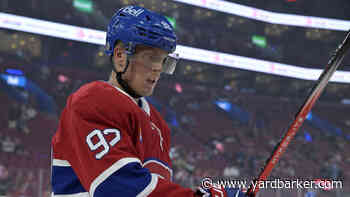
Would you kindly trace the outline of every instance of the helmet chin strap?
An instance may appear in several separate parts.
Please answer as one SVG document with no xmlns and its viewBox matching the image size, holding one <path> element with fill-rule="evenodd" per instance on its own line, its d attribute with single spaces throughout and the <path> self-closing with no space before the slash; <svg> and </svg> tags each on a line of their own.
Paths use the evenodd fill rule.
<svg viewBox="0 0 350 197">
<path fill-rule="evenodd" d="M 121 86 L 123 90 L 127 93 L 132 97 L 136 99 L 141 98 L 139 97 L 143 97 L 142 96 L 138 94 L 130 87 L 126 81 L 122 79 L 122 74 L 123 74 L 127 71 L 129 64 L 129 55 L 127 55 L 127 60 L 125 69 L 121 72 L 117 72 L 113 64 L 113 66 L 112 66 L 115 73 L 116 71 L 116 79 Z"/>
</svg>

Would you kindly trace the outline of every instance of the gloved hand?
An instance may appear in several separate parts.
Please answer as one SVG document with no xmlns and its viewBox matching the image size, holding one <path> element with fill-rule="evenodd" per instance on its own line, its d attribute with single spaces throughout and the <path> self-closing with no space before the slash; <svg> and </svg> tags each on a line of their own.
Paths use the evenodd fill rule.
<svg viewBox="0 0 350 197">
<path fill-rule="evenodd" d="M 203 187 L 199 187 L 196 192 L 196 195 L 202 197 L 247 197 L 247 195 L 243 192 L 240 190 L 236 188 L 225 188 L 219 185 L 214 185 L 214 184 L 208 189 L 204 189 Z"/>
</svg>

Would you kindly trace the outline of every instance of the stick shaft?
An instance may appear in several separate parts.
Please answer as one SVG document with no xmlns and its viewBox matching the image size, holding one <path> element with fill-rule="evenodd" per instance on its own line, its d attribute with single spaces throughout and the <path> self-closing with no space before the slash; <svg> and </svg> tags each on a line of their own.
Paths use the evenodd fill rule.
<svg viewBox="0 0 350 197">
<path fill-rule="evenodd" d="M 255 189 L 253 189 L 253 185 L 250 185 L 247 195 L 251 197 L 255 197 L 255 196 L 259 190 L 259 183 L 261 181 L 265 181 L 270 174 L 272 170 L 279 160 L 281 156 L 287 148 L 290 142 L 294 137 L 297 132 L 301 126 L 317 100 L 318 99 L 328 83 L 331 77 L 339 66 L 344 57 L 345 53 L 349 47 L 349 38 L 350 30 L 342 44 L 338 47 L 336 51 L 331 57 L 325 69 L 320 76 L 311 93 L 304 102 L 291 125 L 289 127 L 287 132 L 282 139 L 276 146 L 271 156 L 267 161 L 262 171 L 259 175 L 257 181 L 259 181 L 256 185 Z"/>
</svg>

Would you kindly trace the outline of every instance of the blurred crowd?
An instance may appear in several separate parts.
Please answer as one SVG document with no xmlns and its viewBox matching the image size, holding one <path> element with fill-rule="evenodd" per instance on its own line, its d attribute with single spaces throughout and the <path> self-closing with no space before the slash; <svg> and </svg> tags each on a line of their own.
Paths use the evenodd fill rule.
<svg viewBox="0 0 350 197">
<path fill-rule="evenodd" d="M 26 169 L 10 168 L 4 165 L 0 164 L 0 196 L 23 197 L 27 197 L 38 196 L 38 190 L 43 187 L 41 187 L 38 183 L 38 176 L 35 169 Z M 42 196 L 45 197 L 49 197 L 50 195 L 49 191 L 47 189 L 42 191 Z"/>
</svg>

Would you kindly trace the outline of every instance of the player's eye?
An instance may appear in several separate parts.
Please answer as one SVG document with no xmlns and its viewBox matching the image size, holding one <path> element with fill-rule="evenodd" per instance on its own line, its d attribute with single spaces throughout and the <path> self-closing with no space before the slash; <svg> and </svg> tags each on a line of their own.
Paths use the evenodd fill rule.
<svg viewBox="0 0 350 197">
<path fill-rule="evenodd" d="M 159 56 L 150 55 L 149 57 L 148 57 L 151 62 L 154 63 L 162 62 L 163 60 L 163 58 Z"/>
</svg>

